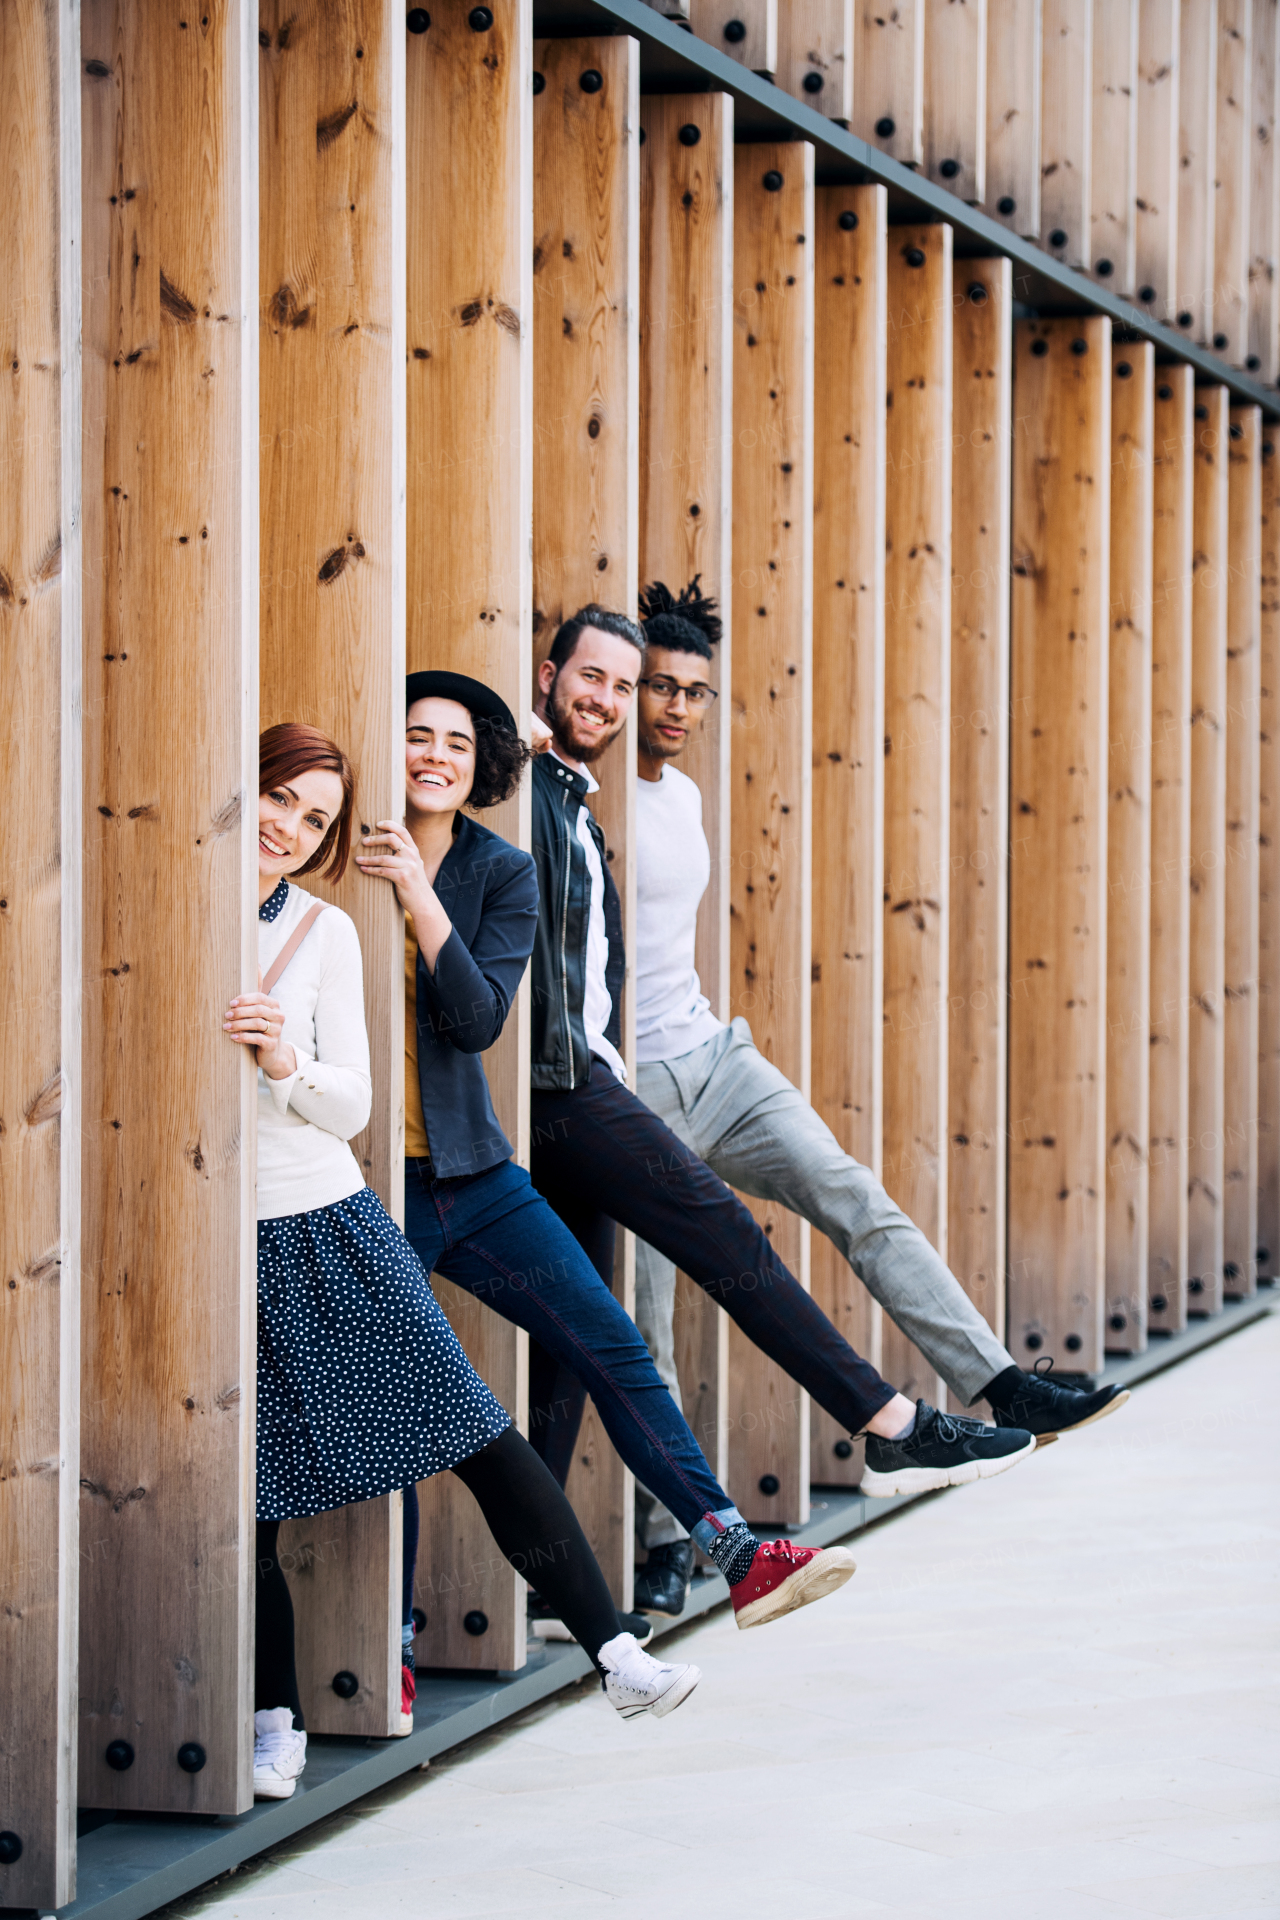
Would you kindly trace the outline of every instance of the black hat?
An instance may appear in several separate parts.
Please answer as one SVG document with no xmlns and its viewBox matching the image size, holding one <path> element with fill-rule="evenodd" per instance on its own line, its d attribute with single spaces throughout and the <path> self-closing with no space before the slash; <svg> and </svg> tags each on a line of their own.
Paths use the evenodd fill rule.
<svg viewBox="0 0 1280 1920">
<path fill-rule="evenodd" d="M 483 718 L 518 735 L 518 729 L 511 711 L 498 695 L 483 683 L 468 676 L 446 670 L 429 670 L 408 674 L 406 680 L 406 710 L 416 702 L 426 698 L 444 698 L 462 705 L 476 718 Z"/>
</svg>

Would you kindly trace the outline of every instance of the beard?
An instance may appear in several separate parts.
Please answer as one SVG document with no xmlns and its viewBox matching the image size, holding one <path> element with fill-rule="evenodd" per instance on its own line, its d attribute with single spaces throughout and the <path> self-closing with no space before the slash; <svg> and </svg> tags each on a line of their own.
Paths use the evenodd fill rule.
<svg viewBox="0 0 1280 1920">
<path fill-rule="evenodd" d="M 598 760 L 625 726 L 625 716 L 607 732 L 583 742 L 576 739 L 573 706 L 559 696 L 558 677 L 551 688 L 546 701 L 546 720 L 551 729 L 554 741 L 564 754 L 585 764 L 591 764 Z"/>
</svg>

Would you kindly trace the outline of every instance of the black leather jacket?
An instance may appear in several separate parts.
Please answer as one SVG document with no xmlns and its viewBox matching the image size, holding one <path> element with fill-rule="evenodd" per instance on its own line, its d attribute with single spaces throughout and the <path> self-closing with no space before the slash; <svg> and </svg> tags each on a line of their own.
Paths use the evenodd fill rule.
<svg viewBox="0 0 1280 1920">
<path fill-rule="evenodd" d="M 538 917 L 532 956 L 532 1016 L 531 1083 L 535 1090 L 570 1090 L 587 1083 L 591 1069 L 583 1017 L 590 896 L 586 854 L 578 835 L 578 815 L 588 792 L 586 779 L 547 752 L 534 760 L 532 783 L 533 846 L 539 893 Z M 599 851 L 604 879 L 604 913 L 608 952 L 606 983 L 613 1004 L 606 1037 L 616 1048 L 621 1046 L 621 1001 L 625 972 L 621 903 L 609 870 L 603 831 L 587 809 L 591 834 Z"/>
</svg>

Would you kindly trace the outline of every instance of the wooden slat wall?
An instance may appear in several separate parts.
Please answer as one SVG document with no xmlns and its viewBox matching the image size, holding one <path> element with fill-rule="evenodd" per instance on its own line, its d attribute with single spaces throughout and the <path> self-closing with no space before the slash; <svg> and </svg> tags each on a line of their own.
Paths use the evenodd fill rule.
<svg viewBox="0 0 1280 1920">
<path fill-rule="evenodd" d="M 778 12 L 776 81 L 786 92 L 841 124 L 848 125 L 853 112 L 855 0 L 783 0 Z"/>
<path fill-rule="evenodd" d="M 3 1274 L 0 1369 L 6 1413 L 5 1466 L 0 1484 L 0 1722 L 5 1730 L 0 1768 L 0 1830 L 18 1836 L 22 1854 L 0 1867 L 0 1903 L 54 1909 L 75 1896 L 79 1455 L 81 841 L 80 52 L 77 14 L 51 0 L 27 0 L 0 10 L 0 144 L 9 166 L 0 237 L 9 283 L 1 344 L 8 376 L 0 389 L 0 642 L 5 660 L 9 732 L 0 771 L 0 962 L 6 1025 L 0 1056 L 0 1262 Z"/>
<path fill-rule="evenodd" d="M 1246 369 L 1271 382 L 1280 370 L 1280 142 L 1277 137 L 1280 77 L 1280 3 L 1276 0 L 1254 0 L 1252 19 L 1250 144 L 1251 164 L 1249 211 L 1248 319 Z"/>
<path fill-rule="evenodd" d="M 1214 238 L 1214 302 L 1212 344 L 1232 365 L 1243 366 L 1248 350 L 1248 288 L 1251 228 L 1249 203 L 1252 168 L 1251 106 L 1252 94 L 1251 26 L 1254 0 L 1218 0 L 1218 29 Z"/>
<path fill-rule="evenodd" d="M 1151 928 L 1149 1119 L 1149 1329 L 1178 1331 L 1185 1325 L 1187 1301 L 1187 1239 L 1190 872 L 1193 473 L 1194 377 L 1190 366 L 1159 368 L 1155 392 L 1153 496 Z"/>
<path fill-rule="evenodd" d="M 676 592 L 700 573 L 703 591 L 718 599 L 726 630 L 708 677 L 722 692 L 679 765 L 701 789 L 704 825 L 712 856 L 711 881 L 698 913 L 696 964 L 702 987 L 718 1017 L 727 1017 L 729 994 L 729 859 L 732 621 L 731 508 L 732 493 L 733 103 L 730 95 L 646 96 L 642 103 L 640 285 L 640 576 L 643 583 L 661 579 Z M 722 1484 L 728 1469 L 728 1320 L 708 1295 L 682 1275 L 677 1282 L 677 1356 L 684 1410 Z"/>
<path fill-rule="evenodd" d="M 1005 1317 L 1006 1101 L 1008 994 L 1010 461 L 1012 441 L 1012 266 L 1006 259 L 964 261 L 956 267 L 953 336 L 952 608 L 951 612 L 950 924 L 948 1002 L 948 1263 L 990 1325 L 1003 1338 Z"/>
<path fill-rule="evenodd" d="M 1198 344 L 1208 344 L 1212 332 L 1215 261 L 1214 240 L 1218 32 L 1216 0 L 1181 0 L 1179 39 L 1179 182 L 1174 317 L 1176 325 Z"/>
<path fill-rule="evenodd" d="M 732 724 L 731 1013 L 747 1018 L 759 1049 L 807 1096 L 810 1080 L 811 851 L 814 285 L 814 148 L 807 143 L 764 143 L 735 148 L 733 309 L 734 561 Z M 747 1517 L 798 1525 L 809 1514 L 809 1411 L 807 1395 L 734 1327 L 730 1332 L 729 1492 Z M 804 1286 L 809 1280 L 809 1225 L 776 1205 L 750 1202 L 782 1259 Z"/>
<path fill-rule="evenodd" d="M 986 210 L 1021 236 L 1034 239 L 1039 236 L 1041 207 L 1041 86 L 1042 0 L 987 0 L 986 149 Z"/>
<path fill-rule="evenodd" d="M 814 479 L 813 825 L 815 845 L 822 850 L 813 867 L 811 1101 L 847 1152 L 879 1174 L 881 1157 L 883 1042 L 885 424 L 887 328 L 887 192 L 877 186 L 818 188 L 816 199 L 815 388 L 824 402 L 815 412 Z M 811 1286 L 815 1299 L 856 1350 L 879 1362 L 880 1310 L 830 1240 L 815 1232 L 811 1249 Z M 862 1470 L 861 1450 L 815 1402 L 811 1409 L 812 1476 L 820 1484 L 858 1485 Z"/>
<path fill-rule="evenodd" d="M 256 797 L 258 536 L 257 9 L 233 0 L 195 28 L 175 13 L 97 0 L 83 10 L 85 896 L 81 1662 L 80 1801 L 93 1806 L 233 1814 L 251 1805 L 253 1470 L 256 1281 L 253 1164 L 257 1094 L 251 1059 L 223 1039 L 219 1018 L 233 994 L 256 985 Z M 103 1754 L 117 1736 L 135 1747 L 133 1766 L 113 1772 Z M 196 1773 L 177 1764 L 187 1742 L 206 1756 Z M 139 1073 L 140 1061 L 182 1062 L 182 1072 Z"/>
<path fill-rule="evenodd" d="M 1137 99 L 1137 147 L 1134 202 L 1135 288 L 1138 300 L 1160 318 L 1167 319 L 1176 294 L 1178 217 L 1179 85 L 1180 0 L 1139 0 L 1139 42 Z"/>
<path fill-rule="evenodd" d="M 1145 1349 L 1148 1281 L 1151 856 L 1154 350 L 1148 342 L 1116 344 L 1112 349 L 1108 815 L 1106 1123 L 1106 1347 L 1134 1353 Z"/>
<path fill-rule="evenodd" d="M 886 1189 L 945 1258 L 947 1251 L 947 1004 L 951 695 L 952 229 L 944 225 L 894 228 L 888 254 L 885 757 L 883 1177 Z M 937 1378 L 898 1328 L 884 1325 L 881 1370 L 896 1389 L 937 1402 Z"/>
<path fill-rule="evenodd" d="M 1191 842 L 1190 847 L 1191 936 L 1189 1061 L 1188 1258 L 1189 1312 L 1201 1315 L 1219 1310 L 1222 1301 L 1224 1141 L 1224 998 L 1228 521 L 1228 391 L 1222 387 L 1198 389 L 1194 413 L 1194 505 Z"/>
<path fill-rule="evenodd" d="M 856 0 L 854 75 L 854 133 L 905 164 L 917 167 L 923 163 L 924 65 L 926 0 L 901 0 L 891 8 L 881 7 L 876 0 Z"/>
<path fill-rule="evenodd" d="M 772 77 L 777 70 L 778 48 L 779 0 L 690 0 L 690 25 L 697 36 L 747 67 L 765 77 Z"/>
<path fill-rule="evenodd" d="M 529 15 L 512 0 L 492 4 L 493 26 L 476 33 L 463 0 L 442 0 L 426 33 L 407 35 L 407 666 L 465 671 L 497 689 L 527 733 L 531 693 L 532 371 L 532 45 Z M 421 1664 L 516 1669 L 525 1659 L 525 1584 L 499 1555 L 471 1494 L 446 1473 L 420 1485 L 421 1536 L 415 1596 L 428 1621 L 416 1644 Z M 474 1365 L 523 1429 L 527 1415 L 527 1336 L 462 1290 L 437 1277 L 436 1294 Z M 527 1164 L 529 994 L 527 974 L 500 1041 L 483 1059 L 497 1114 L 521 1164 Z M 528 781 L 519 795 L 483 816 L 485 824 L 519 847 L 531 846 Z M 438 218 L 440 181 L 450 182 L 451 219 Z M 489 1622 L 481 1635 L 468 1634 L 462 1622 L 477 1612 Z"/>
<path fill-rule="evenodd" d="M 1274 424 L 1264 426 L 1262 445 L 1260 746 L 1259 1015 L 1259 1217 L 1257 1258 L 1259 1279 L 1273 1279 L 1280 1268 L 1280 459 L 1276 455 L 1277 436 Z"/>
<path fill-rule="evenodd" d="M 1245 405 L 1231 409 L 1229 436 L 1229 566 L 1227 675 L 1227 806 L 1226 810 L 1224 1076 L 1224 1293 L 1235 1298 L 1256 1292 L 1258 1231 L 1259 880 L 1261 673 L 1261 409 Z"/>
<path fill-rule="evenodd" d="M 1094 1371 L 1102 1362 L 1102 1276 L 1104 1271 L 1107 706 L 1111 345 L 1107 319 L 1018 322 L 1015 328 L 1013 507 L 1011 834 L 1017 848 L 1010 885 L 1009 1184 L 1009 1344 L 1020 1364 L 1047 1353 L 1065 1370 Z"/>
<path fill-rule="evenodd" d="M 1095 8 L 1092 65 L 1091 190 L 1091 235 L 1089 261 L 1095 275 L 1115 292 L 1132 299 L 1135 289 L 1135 252 L 1140 0 L 1105 0 Z"/>
<path fill-rule="evenodd" d="M 633 39 L 621 38 L 535 42 L 533 67 L 546 81 L 534 101 L 534 467 L 533 624 L 535 659 L 544 655 L 561 621 L 581 605 L 595 600 L 635 617 L 638 580 L 639 47 Z M 620 1606 L 630 1604 L 633 1562 L 633 1486 L 588 1403 L 568 1492 Z M 623 736 L 599 765 L 600 792 L 593 801 L 622 900 L 625 930 L 634 928 L 635 711 Z M 629 1309 L 634 1295 L 634 1251 L 629 1236 L 619 1233 L 615 1289 Z M 622 1012 L 625 1060 L 634 1062 L 634 1003 L 627 989 Z"/>
<path fill-rule="evenodd" d="M 982 205 L 986 191 L 987 85 L 987 0 L 926 0 L 924 103 L 925 168 L 928 175 L 970 204 Z"/>
<path fill-rule="evenodd" d="M 1089 264 L 1091 212 L 1091 113 L 1093 82 L 1094 0 L 1043 0 L 1041 110 L 1041 238 L 1052 254 L 1075 268 Z"/>
</svg>

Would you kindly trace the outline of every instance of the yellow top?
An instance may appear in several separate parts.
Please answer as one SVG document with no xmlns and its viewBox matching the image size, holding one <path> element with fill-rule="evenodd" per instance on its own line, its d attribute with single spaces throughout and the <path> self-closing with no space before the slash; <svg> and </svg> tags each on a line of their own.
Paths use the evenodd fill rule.
<svg viewBox="0 0 1280 1920">
<path fill-rule="evenodd" d="M 417 1035 L 416 980 L 418 952 L 415 929 L 411 916 L 405 915 L 405 1158 L 430 1159 L 430 1149 L 423 1114 L 418 1066 Z"/>
</svg>

